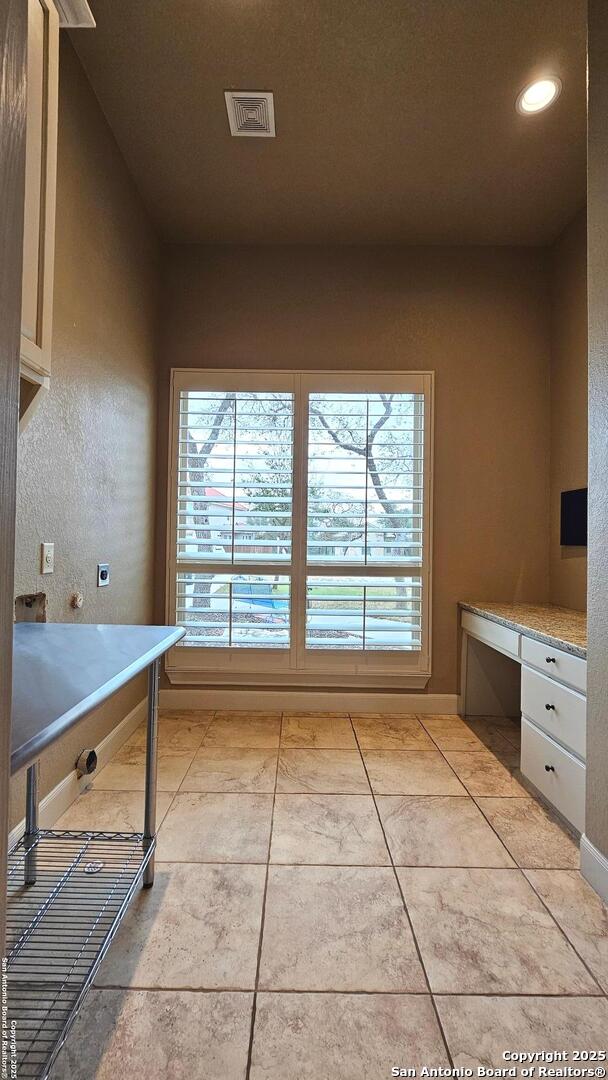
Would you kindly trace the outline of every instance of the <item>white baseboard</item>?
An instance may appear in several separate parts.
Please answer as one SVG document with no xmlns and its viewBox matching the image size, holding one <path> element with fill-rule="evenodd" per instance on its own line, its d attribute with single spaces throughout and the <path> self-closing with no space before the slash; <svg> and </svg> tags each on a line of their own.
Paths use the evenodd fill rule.
<svg viewBox="0 0 608 1080">
<path fill-rule="evenodd" d="M 273 690 L 204 689 L 165 689 L 160 691 L 160 707 L 175 709 L 228 709 L 292 711 L 298 710 L 309 711 L 321 710 L 355 712 L 395 712 L 427 714 L 457 714 L 457 694 L 429 694 L 405 693 L 292 691 L 279 689 Z"/>
<path fill-rule="evenodd" d="M 581 871 L 584 877 L 605 902 L 608 903 L 608 860 L 591 842 L 585 834 L 582 835 L 580 848 L 581 864 Z"/>
<path fill-rule="evenodd" d="M 55 823 L 91 781 L 91 776 L 78 776 L 74 769 L 46 795 L 39 802 L 39 823 L 42 828 L 52 828 Z M 103 768 L 146 716 L 147 699 L 143 699 L 129 713 L 97 746 L 98 770 Z M 9 833 L 9 851 L 23 834 L 25 827 L 25 818 Z"/>
</svg>

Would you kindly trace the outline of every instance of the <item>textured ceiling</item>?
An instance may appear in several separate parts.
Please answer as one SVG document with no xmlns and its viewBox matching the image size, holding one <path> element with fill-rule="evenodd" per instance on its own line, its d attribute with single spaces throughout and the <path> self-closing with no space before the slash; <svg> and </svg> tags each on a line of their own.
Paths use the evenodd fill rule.
<svg viewBox="0 0 608 1080">
<path fill-rule="evenodd" d="M 585 0 L 91 0 L 98 29 L 74 32 L 71 36 L 136 182 L 163 237 L 175 241 L 261 243 L 284 242 L 541 244 L 551 241 L 585 200 Z M 224 89 L 274 90 L 277 139 L 231 138 L 222 94 Z M 520 117 L 513 104 L 522 85 L 546 72 L 560 75 L 565 87 L 554 108 L 536 117 Z"/>
</svg>

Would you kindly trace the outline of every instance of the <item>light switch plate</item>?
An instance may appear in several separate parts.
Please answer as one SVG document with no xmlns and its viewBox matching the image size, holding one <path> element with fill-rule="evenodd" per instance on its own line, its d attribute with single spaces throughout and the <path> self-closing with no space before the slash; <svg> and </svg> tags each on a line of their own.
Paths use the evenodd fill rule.
<svg viewBox="0 0 608 1080">
<path fill-rule="evenodd" d="M 40 574 L 49 574 L 54 572 L 54 543 L 44 542 L 41 545 L 41 557 Z"/>
</svg>

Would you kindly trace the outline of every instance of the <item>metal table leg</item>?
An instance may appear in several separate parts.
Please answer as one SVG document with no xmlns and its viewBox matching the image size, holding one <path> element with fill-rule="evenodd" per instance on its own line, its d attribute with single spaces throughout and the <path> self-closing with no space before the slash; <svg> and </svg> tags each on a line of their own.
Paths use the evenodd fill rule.
<svg viewBox="0 0 608 1080">
<path fill-rule="evenodd" d="M 149 846 L 150 842 L 154 840 L 156 828 L 157 759 L 158 697 L 160 669 L 160 659 L 156 659 L 150 666 L 148 670 L 148 705 L 147 728 L 146 764 L 145 781 L 144 850 Z M 154 880 L 154 855 L 153 853 L 144 871 L 143 883 L 144 887 L 151 887 Z"/>
<path fill-rule="evenodd" d="M 26 821 L 24 839 L 25 845 L 28 849 L 25 859 L 24 884 L 29 885 L 36 883 L 36 841 L 38 830 L 38 780 L 39 764 L 36 760 L 27 770 L 26 807 Z"/>
</svg>

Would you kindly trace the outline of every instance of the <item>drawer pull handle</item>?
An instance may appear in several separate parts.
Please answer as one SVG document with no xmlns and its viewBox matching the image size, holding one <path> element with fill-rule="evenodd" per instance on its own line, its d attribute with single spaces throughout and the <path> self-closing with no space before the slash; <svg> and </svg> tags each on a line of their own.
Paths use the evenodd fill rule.
<svg viewBox="0 0 608 1080">
<path fill-rule="evenodd" d="M 546 662 L 549 663 L 556 663 L 556 659 L 555 657 L 547 656 L 546 658 Z"/>
<path fill-rule="evenodd" d="M 546 764 L 545 766 L 545 770 L 548 772 L 554 772 L 555 770 L 554 766 Z"/>
<path fill-rule="evenodd" d="M 548 711 L 553 711 L 555 710 L 555 706 L 552 704 L 547 703 L 546 705 L 545 703 L 545 709 Z"/>
</svg>

